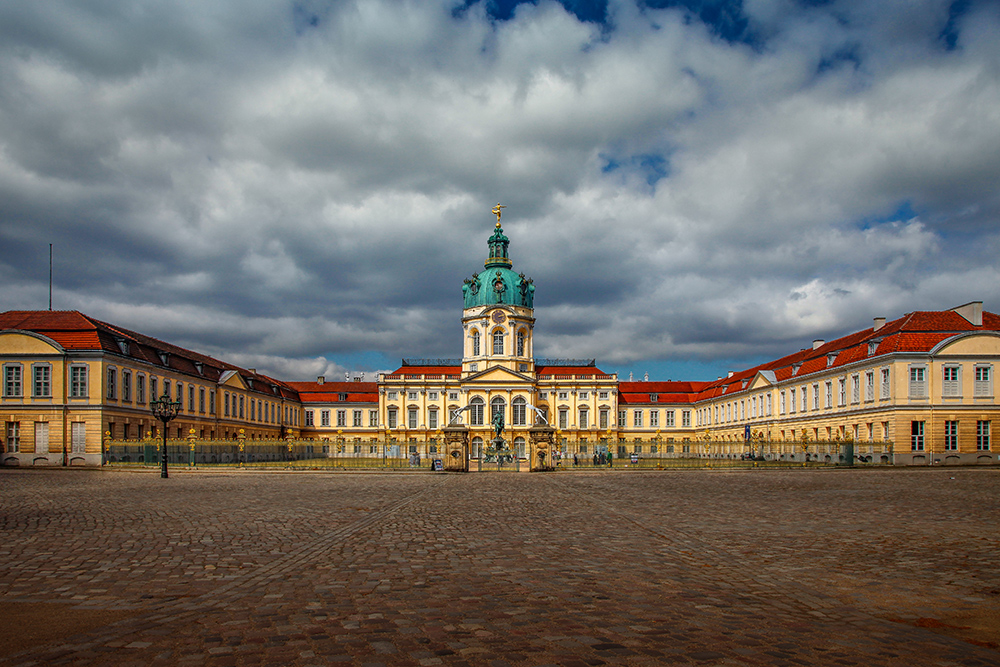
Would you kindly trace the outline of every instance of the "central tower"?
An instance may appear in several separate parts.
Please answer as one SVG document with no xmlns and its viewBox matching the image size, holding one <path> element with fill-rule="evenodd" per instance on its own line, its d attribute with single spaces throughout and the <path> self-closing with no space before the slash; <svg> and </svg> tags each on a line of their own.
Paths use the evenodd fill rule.
<svg viewBox="0 0 1000 667">
<path fill-rule="evenodd" d="M 464 281 L 463 289 L 464 305 L 462 321 L 464 339 L 462 369 L 463 379 L 497 366 L 522 374 L 531 375 L 534 371 L 532 337 L 534 321 L 533 312 L 534 285 L 532 280 L 514 272 L 508 254 L 509 239 L 503 234 L 498 204 L 496 226 L 488 241 L 489 252 L 482 272 L 475 273 Z"/>
</svg>

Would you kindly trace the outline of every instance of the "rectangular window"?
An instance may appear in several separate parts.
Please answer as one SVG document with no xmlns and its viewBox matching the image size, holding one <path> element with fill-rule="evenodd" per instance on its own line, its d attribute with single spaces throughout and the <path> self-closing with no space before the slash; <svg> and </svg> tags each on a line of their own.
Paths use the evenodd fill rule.
<svg viewBox="0 0 1000 667">
<path fill-rule="evenodd" d="M 6 451 L 12 453 L 20 451 L 20 423 L 15 421 L 13 422 L 6 422 Z"/>
<path fill-rule="evenodd" d="M 627 410 L 619 410 L 618 417 L 618 428 L 626 428 L 627 424 Z"/>
<path fill-rule="evenodd" d="M 209 413 L 213 415 L 216 414 L 216 394 L 215 390 L 209 390 Z"/>
<path fill-rule="evenodd" d="M 643 427 L 643 414 L 642 410 L 633 410 L 633 427 Z"/>
<path fill-rule="evenodd" d="M 585 429 L 589 428 L 588 419 L 589 416 L 587 408 L 582 408 L 579 410 L 578 421 L 578 427 L 581 429 Z"/>
<path fill-rule="evenodd" d="M 160 397 L 157 392 L 158 390 L 158 378 L 150 376 L 150 396 L 151 400 L 156 400 Z"/>
<path fill-rule="evenodd" d="M 789 409 L 790 413 L 795 413 L 796 411 L 797 404 L 796 389 L 792 387 L 789 391 Z"/>
<path fill-rule="evenodd" d="M 304 422 L 306 426 L 314 426 L 314 410 L 306 410 L 305 415 Z"/>
<path fill-rule="evenodd" d="M 909 398 L 923 398 L 927 396 L 926 389 L 926 368 L 922 366 L 911 366 L 909 369 Z"/>
<path fill-rule="evenodd" d="M 146 376 L 142 374 L 138 374 L 136 377 L 136 400 L 138 404 L 142 405 L 146 403 L 146 391 L 145 393 Z"/>
<path fill-rule="evenodd" d="M 785 414 L 786 410 L 786 392 L 781 390 L 780 394 L 779 409 L 779 414 Z"/>
<path fill-rule="evenodd" d="M 866 380 L 865 401 L 874 401 L 874 385 L 875 381 L 874 378 L 875 376 L 874 371 L 866 371 Z"/>
<path fill-rule="evenodd" d="M 945 421 L 945 436 L 944 449 L 947 451 L 956 451 L 958 448 L 958 421 Z"/>
<path fill-rule="evenodd" d="M 433 429 L 438 428 L 438 413 L 437 409 L 430 409 L 428 412 L 428 428 Z M 358 412 L 358 417 L 357 421 L 360 422 L 360 412 Z M 522 423 L 523 426 L 523 420 Z"/>
<path fill-rule="evenodd" d="M 691 423 L 690 414 L 691 416 L 690 410 L 683 410 L 682 413 L 682 427 L 690 427 Z"/>
<path fill-rule="evenodd" d="M 975 366 L 975 376 L 974 397 L 989 397 L 993 395 L 992 382 L 992 368 L 989 366 Z"/>
<path fill-rule="evenodd" d="M 369 410 L 369 427 L 374 428 L 378 426 L 378 410 Z"/>
<path fill-rule="evenodd" d="M 388 411 L 388 428 L 393 429 L 397 428 L 397 410 L 394 408 L 390 408 Z"/>
<path fill-rule="evenodd" d="M 885 400 L 890 398 L 890 368 L 882 368 L 880 371 L 880 399 Z"/>
<path fill-rule="evenodd" d="M 337 427 L 346 427 L 346 410 L 337 410 Z"/>
<path fill-rule="evenodd" d="M 833 396 L 832 381 L 827 381 L 825 384 L 825 405 L 824 407 L 828 409 L 832 407 L 833 403 Z"/>
<path fill-rule="evenodd" d="M 839 392 L 839 406 L 842 407 L 846 405 L 847 395 L 846 388 L 847 382 L 846 378 L 839 378 L 838 382 Z"/>
<path fill-rule="evenodd" d="M 131 372 L 127 370 L 122 370 L 122 400 L 125 402 L 131 402 Z"/>
<path fill-rule="evenodd" d="M 195 411 L 195 389 L 194 385 L 188 384 L 188 401 L 187 403 L 189 411 Z"/>
<path fill-rule="evenodd" d="M 852 395 L 851 399 L 853 404 L 857 404 L 860 403 L 860 377 L 857 373 L 851 376 L 851 387 Z"/>
<path fill-rule="evenodd" d="M 224 392 L 224 416 L 228 418 L 231 414 L 230 405 L 230 396 L 229 392 Z M 311 416 L 307 416 L 308 424 L 311 425 Z M 309 415 L 309 412 L 306 413 Z"/>
<path fill-rule="evenodd" d="M 206 411 L 206 391 L 204 387 L 199 387 L 198 397 L 199 399 L 199 412 L 203 415 Z"/>
<path fill-rule="evenodd" d="M 599 428 L 603 430 L 609 428 L 609 409 L 601 409 L 599 412 Z"/>
<path fill-rule="evenodd" d="M 412 429 L 416 429 L 418 424 L 418 410 L 415 408 L 408 408 L 408 428 Z"/>
<path fill-rule="evenodd" d="M 675 425 L 675 410 L 665 410 L 665 426 L 672 429 Z"/>
<path fill-rule="evenodd" d="M 361 410 L 353 410 L 352 415 L 352 423 L 353 427 L 363 427 L 363 414 Z"/>
<path fill-rule="evenodd" d="M 11 397 L 22 397 L 22 366 L 13 364 L 4 367 L 4 396 Z"/>
<path fill-rule="evenodd" d="M 977 422 L 977 451 L 990 451 L 990 421 L 985 421 L 981 420 Z"/>
<path fill-rule="evenodd" d="M 86 398 L 88 390 L 87 387 L 88 366 L 70 366 L 70 396 L 74 398 Z"/>
<path fill-rule="evenodd" d="M 948 397 L 956 397 L 961 395 L 960 376 L 960 366 L 945 366 L 943 369 L 942 395 Z"/>
<path fill-rule="evenodd" d="M 86 424 L 83 422 L 71 422 L 71 452 L 74 454 L 84 454 L 86 451 Z M 138 437 L 142 437 L 141 432 Z"/>
<path fill-rule="evenodd" d="M 107 370 L 107 399 L 117 399 L 117 371 L 114 367 Z"/>
<path fill-rule="evenodd" d="M 330 410 L 322 410 L 320 414 L 321 416 L 321 426 L 326 427 L 330 426 Z"/>
<path fill-rule="evenodd" d="M 568 410 L 563 408 L 558 410 L 558 421 L 560 429 L 564 429 L 568 428 Z"/>
<path fill-rule="evenodd" d="M 925 421 L 911 421 L 911 451 L 924 451 L 924 431 Z"/>
<path fill-rule="evenodd" d="M 33 382 L 34 396 L 45 398 L 51 397 L 51 366 L 47 364 L 42 365 L 37 365 L 33 366 Z"/>
<path fill-rule="evenodd" d="M 177 381 L 176 388 L 175 397 L 175 401 L 180 404 L 180 409 L 184 409 L 183 398 L 184 400 L 183 383 Z"/>
<path fill-rule="evenodd" d="M 650 410 L 650 428 L 659 428 L 659 410 Z"/>
<path fill-rule="evenodd" d="M 813 385 L 813 410 L 820 410 L 820 394 L 819 383 Z"/>
</svg>

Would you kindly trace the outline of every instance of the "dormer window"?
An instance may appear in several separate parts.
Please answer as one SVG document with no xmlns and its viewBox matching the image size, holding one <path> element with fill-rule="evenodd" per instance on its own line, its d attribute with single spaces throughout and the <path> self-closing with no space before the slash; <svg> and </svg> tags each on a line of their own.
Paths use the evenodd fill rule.
<svg viewBox="0 0 1000 667">
<path fill-rule="evenodd" d="M 792 369 L 792 375 L 796 375 L 800 369 L 802 364 L 798 363 L 797 364 L 793 364 Z"/>
<path fill-rule="evenodd" d="M 832 353 L 827 355 L 827 362 L 826 366 L 829 367 L 833 366 L 837 356 L 836 353 Z"/>
<path fill-rule="evenodd" d="M 199 375 L 203 375 L 204 365 L 202 362 L 194 362 L 194 364 L 195 368 Z"/>
<path fill-rule="evenodd" d="M 346 393 L 339 393 L 338 396 L 338 400 L 342 402 L 346 402 L 348 399 L 348 394 Z"/>
<path fill-rule="evenodd" d="M 166 352 L 162 351 L 158 351 L 158 355 L 161 361 L 162 365 L 169 366 L 170 354 Z"/>
<path fill-rule="evenodd" d="M 868 356 L 873 356 L 876 352 L 880 341 L 870 341 L 868 344 L 868 350 L 867 352 Z"/>
<path fill-rule="evenodd" d="M 127 340 L 123 338 L 117 338 L 116 342 L 119 348 L 123 354 L 128 355 L 129 353 L 129 345 Z"/>
<path fill-rule="evenodd" d="M 658 394 L 654 393 L 650 395 L 650 403 L 654 403 L 658 402 Z"/>
</svg>

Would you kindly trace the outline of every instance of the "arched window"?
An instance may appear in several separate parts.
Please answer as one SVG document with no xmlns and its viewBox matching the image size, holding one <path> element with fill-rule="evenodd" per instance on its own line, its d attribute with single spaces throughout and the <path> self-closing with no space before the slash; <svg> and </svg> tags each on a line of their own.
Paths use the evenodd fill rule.
<svg viewBox="0 0 1000 667">
<path fill-rule="evenodd" d="M 516 356 L 525 356 L 525 334 L 523 330 L 517 331 L 516 344 Z"/>
<path fill-rule="evenodd" d="M 482 398 L 477 397 L 470 400 L 470 408 L 469 412 L 470 416 L 470 425 L 477 426 L 482 426 L 484 422 L 483 420 L 484 412 L 484 402 Z"/>
<path fill-rule="evenodd" d="M 512 402 L 512 424 L 515 426 L 527 426 L 526 413 L 526 400 L 522 397 L 517 397 Z"/>
<path fill-rule="evenodd" d="M 496 329 L 493 334 L 493 355 L 504 355 L 504 332 L 500 329 Z"/>
<path fill-rule="evenodd" d="M 472 344 L 472 356 L 480 356 L 480 334 L 477 330 L 473 330 L 471 334 Z"/>
<path fill-rule="evenodd" d="M 481 437 L 475 436 L 471 441 L 471 446 L 470 457 L 478 459 L 480 455 L 480 452 L 482 447 L 483 441 Z"/>
<path fill-rule="evenodd" d="M 496 397 L 491 400 L 491 410 L 490 414 L 491 418 L 491 421 L 496 418 L 497 413 L 503 414 L 505 407 L 505 400 L 501 397 Z"/>
</svg>

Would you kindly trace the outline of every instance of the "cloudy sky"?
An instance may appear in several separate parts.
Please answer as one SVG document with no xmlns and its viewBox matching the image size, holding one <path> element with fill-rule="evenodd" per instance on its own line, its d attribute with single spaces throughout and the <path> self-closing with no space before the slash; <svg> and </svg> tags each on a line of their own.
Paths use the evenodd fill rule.
<svg viewBox="0 0 1000 667">
<path fill-rule="evenodd" d="M 1000 311 L 1000 5 L 976 0 L 591 0 L 525 3 L 466 0 L 161 0 L 7 0 L 0 13 L 0 310 L 47 308 L 49 243 L 54 244 L 54 310 L 75 310 L 289 380 L 396 367 L 400 357 L 459 357 L 462 279 L 481 269 L 499 200 L 515 268 L 536 280 L 536 355 L 596 359 L 604 370 L 699 381 L 871 325 L 871 319 L 983 300 L 986 310 Z"/>
</svg>

